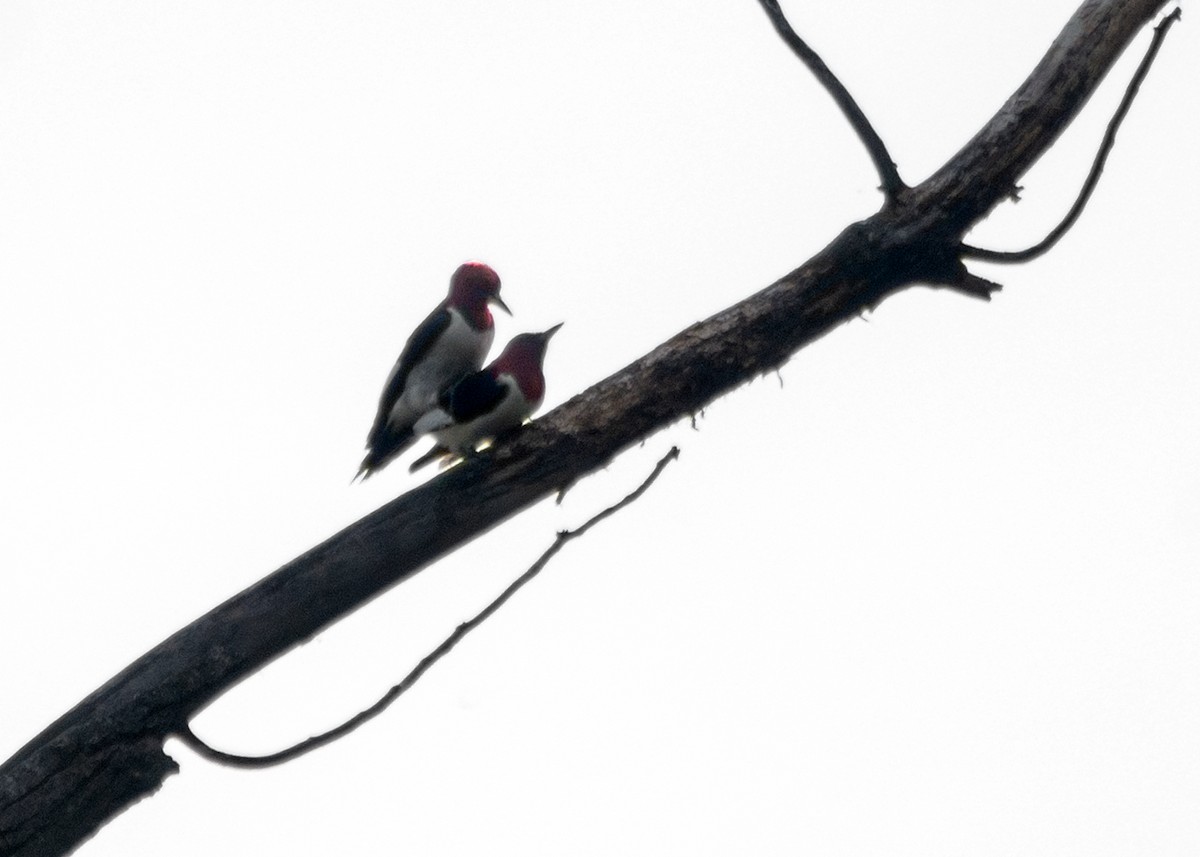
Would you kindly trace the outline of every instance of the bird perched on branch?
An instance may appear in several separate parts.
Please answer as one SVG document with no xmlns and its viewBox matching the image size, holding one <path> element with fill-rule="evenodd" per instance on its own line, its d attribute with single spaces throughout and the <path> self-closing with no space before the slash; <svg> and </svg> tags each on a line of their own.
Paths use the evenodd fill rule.
<svg viewBox="0 0 1200 857">
<path fill-rule="evenodd" d="M 492 268 L 480 262 L 466 262 L 453 273 L 447 297 L 410 335 L 384 386 L 377 413 L 366 442 L 367 451 L 356 477 L 365 479 L 389 463 L 415 441 L 414 425 L 424 414 L 438 406 L 440 396 L 463 377 L 481 367 L 494 337 L 494 323 L 488 304 L 494 304 L 507 313 L 512 314 L 499 295 L 501 280 Z"/>
<path fill-rule="evenodd" d="M 414 471 L 437 458 L 454 455 L 470 455 L 482 440 L 496 437 L 520 426 L 543 403 L 545 382 L 542 366 L 549 338 L 561 327 L 561 323 L 541 333 L 523 333 L 513 338 L 498 358 L 485 368 L 466 376 L 442 395 L 439 406 L 418 419 L 414 427 L 414 434 L 432 433 L 437 442 L 434 448 L 413 463 L 409 471 Z"/>
</svg>

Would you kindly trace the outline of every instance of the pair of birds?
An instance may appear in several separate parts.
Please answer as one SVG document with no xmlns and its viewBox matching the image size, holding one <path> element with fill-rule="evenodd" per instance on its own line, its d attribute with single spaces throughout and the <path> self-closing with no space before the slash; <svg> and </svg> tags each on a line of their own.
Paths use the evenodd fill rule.
<svg viewBox="0 0 1200 857">
<path fill-rule="evenodd" d="M 437 444 L 409 467 L 412 471 L 440 457 L 471 454 L 479 443 L 520 426 L 541 404 L 546 389 L 542 365 L 548 341 L 562 323 L 540 333 L 522 333 L 513 338 L 494 362 L 481 369 L 494 337 L 494 322 L 489 306 L 493 304 L 512 315 L 499 295 L 501 283 L 496 271 L 482 262 L 467 262 L 453 273 L 447 298 L 412 332 L 386 382 L 366 445 L 367 451 L 356 478 L 365 479 L 384 467 L 425 434 L 432 434 Z"/>
</svg>

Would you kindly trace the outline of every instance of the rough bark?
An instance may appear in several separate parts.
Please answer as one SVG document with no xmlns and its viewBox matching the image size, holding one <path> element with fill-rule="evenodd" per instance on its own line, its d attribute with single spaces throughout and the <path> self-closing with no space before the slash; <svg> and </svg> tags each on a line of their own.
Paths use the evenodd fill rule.
<svg viewBox="0 0 1200 857">
<path fill-rule="evenodd" d="M 697 412 L 725 392 L 783 364 L 797 350 L 901 288 L 923 281 L 986 297 L 995 286 L 968 274 L 959 256 L 962 236 L 1011 192 L 1017 179 L 1046 151 L 1083 105 L 1134 35 L 1165 5 L 1165 0 L 1088 0 L 1073 16 L 1029 78 L 974 138 L 933 176 L 916 187 L 899 189 L 893 202 L 871 218 L 851 225 L 811 260 L 753 296 L 685 330 L 630 365 L 578 395 L 505 443 L 396 499 L 291 562 L 164 641 L 35 737 L 0 769 L 0 855 L 55 855 L 69 852 L 115 814 L 154 790 L 178 767 L 161 749 L 165 738 L 234 682 L 451 550 L 535 502 L 566 487 L 656 431 Z"/>
</svg>

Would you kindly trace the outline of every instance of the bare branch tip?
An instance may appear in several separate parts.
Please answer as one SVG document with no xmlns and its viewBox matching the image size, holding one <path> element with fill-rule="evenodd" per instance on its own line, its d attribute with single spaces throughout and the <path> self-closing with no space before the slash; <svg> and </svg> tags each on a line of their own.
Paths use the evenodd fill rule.
<svg viewBox="0 0 1200 857">
<path fill-rule="evenodd" d="M 974 247 L 964 243 L 959 246 L 959 257 L 1008 264 L 1016 264 L 1032 260 L 1048 252 L 1075 224 L 1085 208 L 1098 184 L 1109 154 L 1115 143 L 1117 133 L 1156 57 L 1159 49 L 1171 25 L 1181 18 L 1181 7 L 1176 7 L 1174 11 L 1163 18 L 1156 27 L 1149 47 L 1131 79 L 1121 100 L 1107 127 L 1100 146 L 1078 195 L 1065 217 L 1037 244 L 1020 251 L 999 251 Z M 1021 187 L 1015 185 L 1009 196 L 1018 202 Z"/>
<path fill-rule="evenodd" d="M 907 187 L 899 175 L 898 170 L 884 143 L 850 93 L 819 56 L 797 33 L 787 20 L 776 0 L 758 0 L 771 21 L 777 32 L 789 48 L 817 79 L 833 99 L 867 151 L 881 180 L 880 188 L 885 196 L 885 204 L 891 205 L 896 203 Z"/>
<path fill-rule="evenodd" d="M 1002 285 L 965 271 L 962 278 L 951 287 L 969 296 L 978 298 L 985 301 L 990 301 L 993 294 L 1002 290 Z"/>
<path fill-rule="evenodd" d="M 556 495 L 555 504 L 557 505 L 561 505 L 570 491 L 577 484 L 578 480 L 576 477 L 559 489 Z"/>
</svg>

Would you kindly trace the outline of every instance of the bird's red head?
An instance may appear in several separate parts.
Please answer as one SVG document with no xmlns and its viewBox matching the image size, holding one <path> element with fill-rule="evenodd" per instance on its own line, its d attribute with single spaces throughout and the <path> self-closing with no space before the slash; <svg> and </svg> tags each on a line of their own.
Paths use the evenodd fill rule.
<svg viewBox="0 0 1200 857">
<path fill-rule="evenodd" d="M 541 333 L 522 333 L 511 339 L 501 354 L 489 367 L 495 375 L 508 374 L 515 379 L 525 398 L 531 402 L 540 403 L 545 393 L 545 384 L 542 366 L 549 339 L 562 325 L 561 323 Z"/>
<path fill-rule="evenodd" d="M 511 312 L 499 296 L 501 281 L 495 270 L 481 262 L 467 262 L 460 266 L 452 275 L 447 304 L 460 310 L 478 330 L 492 327 L 492 318 L 487 306 L 492 302 L 511 315 Z"/>
</svg>

